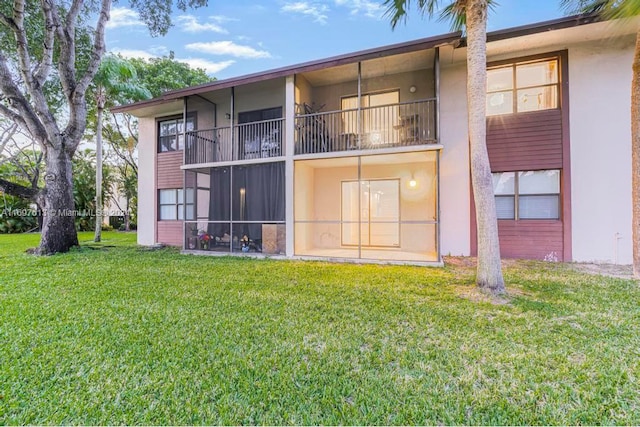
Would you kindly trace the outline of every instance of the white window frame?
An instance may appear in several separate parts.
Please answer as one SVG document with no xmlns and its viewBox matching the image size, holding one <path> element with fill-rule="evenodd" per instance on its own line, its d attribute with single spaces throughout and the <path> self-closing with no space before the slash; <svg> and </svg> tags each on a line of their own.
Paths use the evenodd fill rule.
<svg viewBox="0 0 640 427">
<path fill-rule="evenodd" d="M 497 175 L 505 173 L 514 173 L 514 190 L 513 194 L 494 194 L 495 199 L 511 197 L 513 198 L 514 208 L 513 210 L 514 214 L 513 218 L 496 218 L 499 220 L 530 220 L 534 221 L 541 220 L 561 220 L 562 202 L 561 194 L 562 170 L 560 169 L 545 169 L 547 170 L 524 171 L 512 171 L 494 172 L 493 175 Z M 520 214 L 520 197 L 530 197 L 534 196 L 556 196 L 558 199 L 558 209 L 556 217 L 552 218 L 523 218 Z M 520 189 L 520 174 L 530 172 L 548 172 L 551 171 L 558 171 L 558 192 L 542 193 L 522 193 Z"/>
</svg>

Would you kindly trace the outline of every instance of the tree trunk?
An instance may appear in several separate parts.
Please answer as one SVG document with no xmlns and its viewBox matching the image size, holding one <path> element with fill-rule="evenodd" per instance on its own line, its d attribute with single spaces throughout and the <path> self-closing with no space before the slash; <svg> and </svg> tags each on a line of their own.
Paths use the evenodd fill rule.
<svg viewBox="0 0 640 427">
<path fill-rule="evenodd" d="M 486 40 L 487 0 L 468 0 L 466 8 L 467 55 L 467 74 L 468 122 L 471 162 L 471 178 L 476 212 L 478 249 L 476 282 L 479 287 L 497 294 L 506 292 L 502 273 L 495 202 L 492 177 L 486 144 Z"/>
<path fill-rule="evenodd" d="M 127 197 L 126 202 L 126 207 L 124 215 L 124 231 L 130 232 L 130 210 L 129 212 L 130 205 L 130 201 L 129 197 Z"/>
<path fill-rule="evenodd" d="M 94 242 L 101 242 L 102 220 L 102 165 L 103 161 L 102 144 L 102 117 L 103 109 L 100 103 L 102 102 L 98 99 L 97 116 L 96 145 L 96 198 L 95 205 L 96 209 L 95 216 L 95 229 Z"/>
<path fill-rule="evenodd" d="M 633 210 L 632 229 L 633 251 L 633 273 L 635 278 L 640 278 L 640 30 L 636 36 L 636 41 L 633 65 L 633 73 L 631 93 L 631 123 L 632 145 L 632 200 Z"/>
<path fill-rule="evenodd" d="M 70 248 L 79 245 L 75 225 L 75 207 L 73 195 L 71 155 L 65 149 L 58 149 L 48 146 L 46 152 L 45 185 L 41 197 L 43 204 L 43 217 L 41 241 L 37 253 L 44 255 L 67 252 Z"/>
</svg>

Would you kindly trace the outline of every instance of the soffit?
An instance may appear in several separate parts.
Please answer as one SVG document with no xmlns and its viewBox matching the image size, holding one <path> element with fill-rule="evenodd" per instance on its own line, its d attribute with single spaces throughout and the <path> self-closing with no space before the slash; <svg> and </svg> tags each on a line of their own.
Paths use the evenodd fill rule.
<svg viewBox="0 0 640 427">
<path fill-rule="evenodd" d="M 413 71 L 425 69 L 433 67 L 435 52 L 434 48 L 429 50 L 417 51 L 396 55 L 377 58 L 361 62 L 362 79 L 368 79 L 375 78 L 387 75 Z M 312 86 L 321 86 L 357 80 L 358 72 L 358 68 L 357 63 L 343 65 L 304 73 L 302 74 Z"/>
<path fill-rule="evenodd" d="M 524 56 L 534 51 L 544 51 L 565 49 L 572 45 L 583 43 L 591 43 L 605 45 L 613 45 L 622 40 L 628 39 L 631 34 L 636 34 L 640 26 L 640 16 L 632 19 L 597 22 L 584 25 L 550 31 L 540 32 L 501 40 L 489 41 L 487 45 L 487 57 L 489 62 L 508 57 L 519 56 Z M 455 49 L 448 47 L 441 55 L 441 61 L 444 66 L 466 62 L 466 48 L 465 46 Z"/>
</svg>

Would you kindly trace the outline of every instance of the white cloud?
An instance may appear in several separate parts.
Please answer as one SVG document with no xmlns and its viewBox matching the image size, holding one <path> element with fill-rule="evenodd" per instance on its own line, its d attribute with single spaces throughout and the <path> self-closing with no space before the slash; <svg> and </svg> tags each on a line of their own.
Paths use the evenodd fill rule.
<svg viewBox="0 0 640 427">
<path fill-rule="evenodd" d="M 200 23 L 195 16 L 191 15 L 181 15 L 176 18 L 176 21 L 181 24 L 180 27 L 182 31 L 192 33 L 210 32 L 214 32 L 222 34 L 226 34 L 229 32 L 216 23 L 210 22 Z M 225 22 L 223 17 L 212 17 L 213 21 L 221 22 Z"/>
<path fill-rule="evenodd" d="M 124 7 L 114 7 L 111 11 L 109 20 L 106 26 L 107 28 L 111 29 L 129 26 L 141 26 L 145 24 L 141 21 L 137 12 L 131 9 Z"/>
<path fill-rule="evenodd" d="M 229 60 L 218 62 L 214 62 L 199 58 L 175 58 L 176 61 L 186 63 L 192 68 L 199 68 L 204 69 L 207 74 L 212 75 L 232 65 L 237 61 Z M 111 50 L 111 53 L 118 54 L 126 58 L 141 58 L 147 60 L 162 56 L 162 54 L 158 54 L 150 51 L 127 49 L 116 49 Z"/>
<path fill-rule="evenodd" d="M 142 50 L 126 49 L 122 49 L 116 48 L 111 50 L 112 53 L 121 55 L 125 58 L 141 58 L 146 60 L 157 57 L 159 56 L 147 51 Z"/>
<path fill-rule="evenodd" d="M 220 62 L 212 62 L 204 59 L 198 58 L 189 58 L 187 59 L 176 59 L 177 61 L 187 63 L 192 68 L 200 68 L 205 70 L 207 74 L 211 75 L 216 73 L 222 70 L 227 68 L 235 63 L 234 59 Z"/>
<path fill-rule="evenodd" d="M 258 50 L 248 46 L 237 44 L 232 41 L 215 41 L 213 42 L 199 42 L 187 44 L 185 48 L 189 50 L 197 51 L 214 55 L 226 55 L 241 58 L 248 58 L 252 59 L 263 58 L 270 58 L 271 54 L 264 50 Z"/>
<path fill-rule="evenodd" d="M 155 45 L 148 48 L 149 52 L 157 56 L 165 56 L 169 55 L 170 51 L 166 46 L 162 45 Z"/>
<path fill-rule="evenodd" d="M 304 1 L 297 1 L 299 2 L 287 3 L 281 8 L 282 12 L 299 14 L 307 16 L 312 17 L 314 21 L 324 25 L 327 23 L 328 17 L 327 13 L 329 9 L 326 5 L 320 4 Z"/>
<path fill-rule="evenodd" d="M 380 19 L 383 17 L 385 10 L 383 6 L 379 3 L 371 0 L 335 0 L 335 4 L 338 6 L 343 6 L 349 8 L 352 15 L 362 14 L 367 17 L 375 19 Z"/>
</svg>

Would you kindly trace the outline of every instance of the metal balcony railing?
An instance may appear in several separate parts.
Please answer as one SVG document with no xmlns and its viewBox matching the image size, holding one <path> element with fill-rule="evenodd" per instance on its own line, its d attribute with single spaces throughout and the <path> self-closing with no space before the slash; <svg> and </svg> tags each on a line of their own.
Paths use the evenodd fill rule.
<svg viewBox="0 0 640 427">
<path fill-rule="evenodd" d="M 436 99 L 425 100 L 354 109 L 297 115 L 295 125 L 295 154 L 306 154 L 354 150 L 375 149 L 436 143 L 435 117 Z"/>
<path fill-rule="evenodd" d="M 217 128 L 191 131 L 186 133 L 185 156 L 185 164 L 189 165 L 230 161 L 284 156 L 283 144 L 284 138 L 284 119 L 273 119 L 264 121 L 242 124 L 232 127 L 221 127 Z"/>
</svg>

